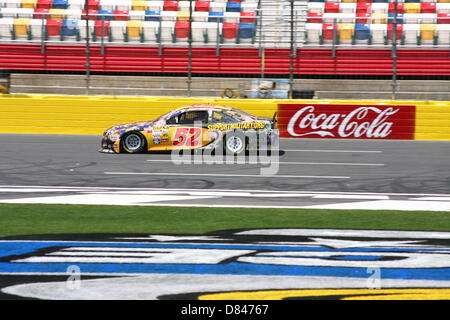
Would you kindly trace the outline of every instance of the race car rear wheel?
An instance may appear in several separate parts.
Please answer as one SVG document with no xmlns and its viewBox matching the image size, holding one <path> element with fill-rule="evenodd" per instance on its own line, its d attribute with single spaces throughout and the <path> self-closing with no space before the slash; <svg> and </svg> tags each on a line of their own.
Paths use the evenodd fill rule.
<svg viewBox="0 0 450 320">
<path fill-rule="evenodd" d="M 231 154 L 236 155 L 243 153 L 246 149 L 246 140 L 244 135 L 240 132 L 233 132 L 235 133 L 228 134 L 226 135 L 224 143 L 224 148 L 227 154 Z"/>
<path fill-rule="evenodd" d="M 137 132 L 132 132 L 127 134 L 122 138 L 121 142 L 121 146 L 122 146 L 121 150 L 128 153 L 138 153 L 143 151 L 146 145 L 146 143 L 145 139 L 143 135 Z"/>
</svg>

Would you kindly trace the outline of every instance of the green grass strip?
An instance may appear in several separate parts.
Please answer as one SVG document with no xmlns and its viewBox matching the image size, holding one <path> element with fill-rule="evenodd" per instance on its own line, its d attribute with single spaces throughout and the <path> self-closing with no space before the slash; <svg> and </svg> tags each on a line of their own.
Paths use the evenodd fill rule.
<svg viewBox="0 0 450 320">
<path fill-rule="evenodd" d="M 13 204 L 0 204 L 0 236 L 8 236 L 42 234 L 51 234 L 122 233 L 176 233 L 199 234 L 214 231 L 232 229 L 275 228 L 336 228 L 394 230 L 429 230 L 450 231 L 450 212 L 363 210 L 284 209 L 183 207 L 141 206 L 67 205 Z"/>
</svg>

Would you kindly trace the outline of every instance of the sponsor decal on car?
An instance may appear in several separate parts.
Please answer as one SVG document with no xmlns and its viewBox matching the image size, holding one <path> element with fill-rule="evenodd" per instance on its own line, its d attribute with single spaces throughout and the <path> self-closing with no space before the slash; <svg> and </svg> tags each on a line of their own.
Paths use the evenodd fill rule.
<svg viewBox="0 0 450 320">
<path fill-rule="evenodd" d="M 223 124 L 225 123 L 208 125 L 208 129 L 228 130 L 233 129 L 263 129 L 267 123 L 263 122 L 242 122 L 240 123 L 233 123 Z"/>
<path fill-rule="evenodd" d="M 279 111 L 278 116 L 280 133 L 281 137 L 318 138 L 329 138 L 370 139 L 413 139 L 415 127 L 415 106 L 409 105 L 355 105 L 333 104 L 279 104 Z"/>
</svg>

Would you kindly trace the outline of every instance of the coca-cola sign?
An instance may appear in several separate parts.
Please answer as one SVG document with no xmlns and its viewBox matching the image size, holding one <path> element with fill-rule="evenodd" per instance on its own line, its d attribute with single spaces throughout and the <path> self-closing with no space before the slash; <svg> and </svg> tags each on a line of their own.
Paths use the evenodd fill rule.
<svg viewBox="0 0 450 320">
<path fill-rule="evenodd" d="M 279 104 L 278 123 L 281 137 L 317 138 L 360 139 L 414 139 L 415 115 L 415 106 L 407 105 L 348 105 L 326 104 Z"/>
</svg>

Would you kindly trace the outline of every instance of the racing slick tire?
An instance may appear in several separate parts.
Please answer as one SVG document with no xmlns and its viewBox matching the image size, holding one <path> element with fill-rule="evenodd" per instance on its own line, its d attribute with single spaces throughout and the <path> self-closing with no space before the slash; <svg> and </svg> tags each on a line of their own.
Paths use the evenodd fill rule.
<svg viewBox="0 0 450 320">
<path fill-rule="evenodd" d="M 139 153 L 144 151 L 146 146 L 146 140 L 144 136 L 138 132 L 128 132 L 121 140 L 121 151 L 128 153 Z"/>
<path fill-rule="evenodd" d="M 240 131 L 233 131 L 235 132 L 228 133 L 224 138 L 224 149 L 226 154 L 235 155 L 239 155 L 245 153 L 247 148 L 247 144 L 245 135 Z"/>
</svg>

